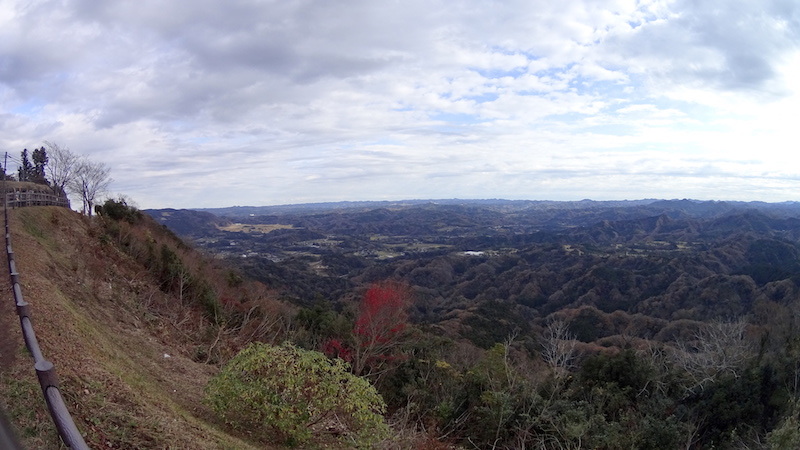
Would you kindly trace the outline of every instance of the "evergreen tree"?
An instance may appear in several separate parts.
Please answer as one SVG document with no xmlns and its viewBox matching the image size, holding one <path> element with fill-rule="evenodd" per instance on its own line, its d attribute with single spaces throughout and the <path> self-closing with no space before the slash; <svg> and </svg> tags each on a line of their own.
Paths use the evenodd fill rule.
<svg viewBox="0 0 800 450">
<path fill-rule="evenodd" d="M 31 181 L 30 176 L 33 172 L 33 166 L 30 161 L 28 155 L 27 149 L 23 149 L 21 153 L 21 161 L 20 165 L 18 169 L 18 181 Z"/>
<path fill-rule="evenodd" d="M 40 149 L 35 149 L 32 153 L 33 166 L 31 167 L 31 171 L 29 181 L 40 184 L 49 184 L 46 178 L 45 169 L 49 159 L 45 147 L 38 148 Z"/>
</svg>

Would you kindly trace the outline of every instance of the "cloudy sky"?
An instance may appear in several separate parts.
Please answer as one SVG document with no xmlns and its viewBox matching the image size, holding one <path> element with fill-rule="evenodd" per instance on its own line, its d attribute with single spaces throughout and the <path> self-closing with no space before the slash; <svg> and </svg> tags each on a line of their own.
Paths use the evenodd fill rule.
<svg viewBox="0 0 800 450">
<path fill-rule="evenodd" d="M 0 0 L 0 146 L 13 155 L 51 141 L 112 167 L 112 193 L 125 194 L 142 208 L 288 204 L 324 201 L 459 198 L 549 199 L 553 200 L 675 198 L 800 201 L 800 4 L 797 0 L 520 0 L 194 0 L 190 1 Z"/>
</svg>

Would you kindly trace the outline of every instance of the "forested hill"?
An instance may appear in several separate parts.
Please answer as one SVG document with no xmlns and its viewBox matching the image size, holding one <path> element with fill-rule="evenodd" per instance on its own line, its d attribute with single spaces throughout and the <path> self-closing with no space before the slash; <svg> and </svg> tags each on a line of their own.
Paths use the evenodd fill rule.
<svg viewBox="0 0 800 450">
<path fill-rule="evenodd" d="M 647 200 L 636 202 L 526 202 L 514 201 L 377 203 L 378 207 L 330 205 L 324 211 L 314 204 L 309 211 L 258 216 L 252 207 L 244 216 L 218 217 L 207 212 L 163 210 L 150 212 L 157 220 L 218 255 L 231 257 L 253 276 L 280 288 L 296 303 L 309 306 L 320 296 L 335 302 L 360 284 L 387 278 L 400 279 L 412 285 L 425 300 L 419 308 L 418 318 L 427 323 L 438 323 L 458 310 L 479 310 L 484 302 L 499 302 L 534 321 L 566 308 L 591 307 L 608 314 L 618 310 L 668 321 L 678 317 L 700 320 L 750 313 L 756 299 L 784 280 L 794 280 L 800 269 L 798 244 L 800 237 L 800 204 Z M 711 305 L 694 301 L 701 291 L 707 296 L 715 292 L 723 297 Z"/>
<path fill-rule="evenodd" d="M 322 232 L 354 235 L 376 233 L 399 235 L 442 235 L 446 233 L 486 236 L 513 235 L 543 231 L 555 232 L 578 227 L 590 227 L 602 223 L 647 219 L 663 216 L 673 220 L 722 218 L 746 212 L 759 213 L 774 218 L 800 217 L 800 203 L 725 202 L 684 200 L 669 200 L 552 202 L 548 201 L 496 201 L 440 200 L 430 201 L 338 203 L 260 207 L 238 207 L 195 210 L 155 210 L 150 212 L 172 229 L 186 236 L 201 237 L 210 233 L 209 226 L 218 227 L 220 220 L 256 224 L 282 224 Z"/>
<path fill-rule="evenodd" d="M 207 212 L 180 210 L 149 211 L 154 221 L 120 201 L 107 201 L 92 218 L 56 207 L 28 207 L 11 210 L 10 230 L 25 297 L 31 304 L 42 349 L 58 368 L 62 391 L 79 428 L 93 448 L 258 448 L 302 442 L 322 448 L 383 438 L 382 448 L 800 448 L 798 424 L 800 313 L 800 217 L 795 204 L 748 204 L 694 201 L 554 204 L 523 207 L 515 202 L 423 203 L 223 218 Z M 0 402 L 29 448 L 49 448 L 59 446 L 26 354 L 6 351 L 0 374 Z M 241 385 L 235 384 L 247 355 L 268 362 Z M 300 401 L 326 408 L 311 418 L 293 407 Z M 207 254 L 198 252 L 158 223 L 178 229 Z M 254 424 L 251 413 L 275 406 L 276 413 Z M 5 327 L 7 343 L 23 345 L 15 327 Z M 271 394 L 290 391 L 299 396 L 287 402 Z"/>
<path fill-rule="evenodd" d="M 390 405 L 405 407 L 430 401 L 418 420 L 430 420 L 467 442 L 503 442 L 503 448 L 515 448 L 515 439 L 553 449 L 556 442 L 599 448 L 697 448 L 751 446 L 784 436 L 792 449 L 800 445 L 800 434 L 792 436 L 794 384 L 800 324 L 800 203 L 705 202 L 689 200 L 645 200 L 634 202 L 595 202 L 441 201 L 350 205 L 226 210 L 227 216 L 208 216 L 209 211 L 182 211 L 183 216 L 148 210 L 157 221 L 175 229 L 189 229 L 184 235 L 201 247 L 240 266 L 244 272 L 281 292 L 284 299 L 303 307 L 297 319 L 308 327 L 307 345 L 348 342 L 353 335 L 340 325 L 354 319 L 354 294 L 386 279 L 409 287 L 413 300 L 408 311 L 412 325 L 426 337 L 463 347 L 443 359 L 468 380 L 471 372 L 460 358 L 490 364 L 464 348 L 486 348 L 486 357 L 511 358 L 526 375 L 511 376 L 507 358 L 504 375 L 524 384 L 532 397 L 520 398 L 490 375 L 470 395 L 421 399 L 420 387 L 391 377 L 379 384 Z M 414 357 L 399 366 L 409 374 L 426 366 L 433 341 L 412 345 Z M 185 228 L 186 220 L 210 219 L 203 227 Z M 496 430 L 494 438 L 477 432 L 483 429 Z M 634 434 L 613 431 L 625 429 L 641 430 Z M 558 373 L 576 375 L 567 381 Z M 337 355 L 350 350 L 337 347 Z"/>
</svg>

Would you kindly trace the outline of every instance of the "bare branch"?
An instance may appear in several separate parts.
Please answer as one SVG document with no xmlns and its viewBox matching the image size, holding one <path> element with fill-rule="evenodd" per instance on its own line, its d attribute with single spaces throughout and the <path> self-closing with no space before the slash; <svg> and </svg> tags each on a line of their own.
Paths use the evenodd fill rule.
<svg viewBox="0 0 800 450">
<path fill-rule="evenodd" d="M 59 194 L 65 194 L 67 186 L 73 178 L 74 174 L 79 158 L 66 147 L 63 147 L 56 143 L 44 141 L 48 157 L 48 162 L 46 166 L 47 174 L 54 190 Z"/>
<path fill-rule="evenodd" d="M 83 157 L 77 159 L 74 171 L 74 176 L 68 183 L 69 189 L 75 194 L 80 196 L 83 202 L 83 213 L 91 216 L 93 208 L 97 197 L 105 193 L 112 180 L 110 177 L 110 168 L 106 165 L 102 163 L 94 163 Z"/>
<path fill-rule="evenodd" d="M 555 372 L 557 376 L 561 376 L 572 367 L 576 356 L 576 349 L 577 342 L 574 335 L 570 332 L 567 323 L 562 320 L 554 320 L 549 322 L 542 335 L 542 358 Z"/>
<path fill-rule="evenodd" d="M 753 349 L 751 344 L 746 338 L 745 334 L 747 323 L 741 319 L 734 322 L 715 321 L 707 324 L 694 335 L 694 339 L 690 342 L 678 342 L 678 349 L 675 353 L 676 364 L 687 372 L 691 378 L 691 384 L 687 389 L 691 391 L 704 389 L 705 385 L 715 381 L 719 376 L 728 373 L 737 378 L 745 364 L 753 355 Z"/>
</svg>

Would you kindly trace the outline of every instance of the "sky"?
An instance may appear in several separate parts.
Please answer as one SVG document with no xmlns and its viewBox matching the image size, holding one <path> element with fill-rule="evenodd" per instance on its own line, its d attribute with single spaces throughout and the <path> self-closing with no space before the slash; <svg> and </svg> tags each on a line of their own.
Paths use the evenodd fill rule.
<svg viewBox="0 0 800 450">
<path fill-rule="evenodd" d="M 462 198 L 466 199 L 611 200 L 654 198 L 780 201 L 800 200 L 800 4 L 797 0 L 519 0 L 194 0 L 190 1 L 0 0 L 0 149 L 15 155 L 49 141 L 111 167 L 111 196 L 124 195 L 141 208 L 190 208 L 342 201 Z"/>
</svg>

